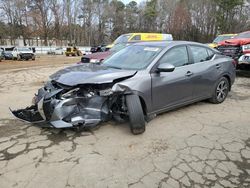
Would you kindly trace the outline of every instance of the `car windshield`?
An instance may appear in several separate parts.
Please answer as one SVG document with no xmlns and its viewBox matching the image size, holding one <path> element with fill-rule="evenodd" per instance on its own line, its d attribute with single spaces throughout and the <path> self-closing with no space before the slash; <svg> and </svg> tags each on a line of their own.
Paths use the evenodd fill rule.
<svg viewBox="0 0 250 188">
<path fill-rule="evenodd" d="M 32 51 L 28 48 L 18 48 L 18 51 Z"/>
<path fill-rule="evenodd" d="M 104 61 L 103 65 L 108 67 L 120 69 L 136 70 L 145 69 L 159 53 L 162 49 L 159 47 L 146 46 L 138 45 L 133 45 L 125 48 L 116 53 L 109 58 Z"/>
<path fill-rule="evenodd" d="M 241 33 L 234 38 L 250 38 L 250 32 L 243 32 L 245 33 Z"/>
<path fill-rule="evenodd" d="M 128 40 L 131 35 L 132 34 L 124 34 L 126 35 L 122 35 L 117 38 L 114 42 L 114 44 L 123 43 L 129 42 L 128 41 Z"/>
<path fill-rule="evenodd" d="M 230 35 L 232 36 L 228 35 L 221 35 L 223 36 L 218 36 L 214 39 L 213 43 L 218 43 L 222 41 L 234 38 L 235 36 Z"/>
<path fill-rule="evenodd" d="M 121 50 L 127 46 L 129 45 L 125 43 L 118 43 L 120 44 L 116 44 L 109 50 L 113 53 L 117 52 Z"/>
</svg>

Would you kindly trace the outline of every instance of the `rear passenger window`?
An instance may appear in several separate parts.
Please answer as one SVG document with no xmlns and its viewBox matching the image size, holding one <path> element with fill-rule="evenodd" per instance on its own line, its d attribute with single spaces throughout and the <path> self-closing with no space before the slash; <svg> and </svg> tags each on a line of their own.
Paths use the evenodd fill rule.
<svg viewBox="0 0 250 188">
<path fill-rule="evenodd" d="M 208 52 L 208 49 L 203 47 L 195 46 L 190 46 L 191 51 L 192 51 L 194 62 L 195 63 L 197 63 L 210 60 L 213 57 L 210 57 L 214 55 L 210 54 L 213 52 L 210 50 L 212 52 Z"/>
<path fill-rule="evenodd" d="M 140 35 L 136 35 L 130 40 L 141 40 L 141 36 Z"/>
</svg>

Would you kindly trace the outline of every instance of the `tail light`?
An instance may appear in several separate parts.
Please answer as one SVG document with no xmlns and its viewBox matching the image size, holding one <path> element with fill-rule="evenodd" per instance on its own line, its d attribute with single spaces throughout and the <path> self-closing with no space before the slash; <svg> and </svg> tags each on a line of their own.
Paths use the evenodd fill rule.
<svg viewBox="0 0 250 188">
<path fill-rule="evenodd" d="M 232 63 L 234 66 L 235 68 L 237 66 L 238 62 L 238 60 L 237 59 L 233 59 Z"/>
</svg>

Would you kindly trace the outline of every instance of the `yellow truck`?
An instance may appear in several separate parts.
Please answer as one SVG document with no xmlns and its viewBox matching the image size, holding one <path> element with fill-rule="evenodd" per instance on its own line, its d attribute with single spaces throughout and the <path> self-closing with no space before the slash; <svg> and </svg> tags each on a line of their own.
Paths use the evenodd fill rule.
<svg viewBox="0 0 250 188">
<path fill-rule="evenodd" d="M 208 44 L 209 47 L 213 48 L 217 48 L 218 47 L 218 43 L 222 41 L 234 38 L 237 34 L 222 34 L 220 35 L 219 35 L 215 38 L 213 42 Z"/>
<path fill-rule="evenodd" d="M 75 47 L 67 47 L 65 53 L 66 56 L 81 56 L 82 54 L 82 52 L 80 50 Z"/>
<path fill-rule="evenodd" d="M 119 36 L 112 44 L 106 46 L 107 49 L 112 48 L 115 44 L 122 43 L 130 42 L 134 42 L 139 41 L 137 42 L 144 41 L 169 41 L 173 40 L 173 38 L 172 34 L 168 34 L 154 33 L 127 33 L 129 34 L 124 34 Z"/>
</svg>

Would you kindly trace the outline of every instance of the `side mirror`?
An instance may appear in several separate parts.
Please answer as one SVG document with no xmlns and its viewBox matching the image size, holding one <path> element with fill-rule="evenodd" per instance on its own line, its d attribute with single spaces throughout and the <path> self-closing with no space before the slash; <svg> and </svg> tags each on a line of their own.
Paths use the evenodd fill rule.
<svg viewBox="0 0 250 188">
<path fill-rule="evenodd" d="M 157 69 L 159 73 L 160 72 L 173 72 L 175 68 L 175 66 L 171 64 L 165 63 L 161 64 L 160 64 Z"/>
</svg>

